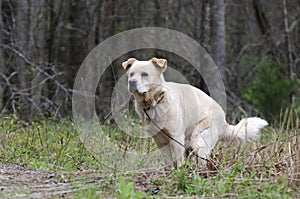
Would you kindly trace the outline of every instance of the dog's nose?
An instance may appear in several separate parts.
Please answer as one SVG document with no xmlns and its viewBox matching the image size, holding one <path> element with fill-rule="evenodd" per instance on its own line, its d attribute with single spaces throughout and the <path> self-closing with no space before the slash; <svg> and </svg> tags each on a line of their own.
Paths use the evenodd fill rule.
<svg viewBox="0 0 300 199">
<path fill-rule="evenodd" d="M 130 92 L 134 92 L 137 88 L 137 82 L 134 78 L 133 80 L 129 80 L 129 88 Z"/>
</svg>

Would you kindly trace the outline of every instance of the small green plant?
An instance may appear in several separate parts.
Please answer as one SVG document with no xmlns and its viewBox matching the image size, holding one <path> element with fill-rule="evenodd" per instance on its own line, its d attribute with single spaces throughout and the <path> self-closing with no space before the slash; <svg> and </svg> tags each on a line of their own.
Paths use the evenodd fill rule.
<svg viewBox="0 0 300 199">
<path fill-rule="evenodd" d="M 183 167 L 181 169 L 174 172 L 172 179 L 173 182 L 175 182 L 175 189 L 176 193 L 185 193 L 187 191 L 188 187 L 191 182 L 191 178 L 189 176 L 189 172 L 187 168 Z"/>
<path fill-rule="evenodd" d="M 139 191 L 136 192 L 134 189 L 135 183 L 133 182 L 125 182 L 125 181 L 124 177 L 120 177 L 120 182 L 118 192 L 118 198 L 121 199 L 132 199 L 147 198 L 147 194 L 143 192 Z"/>
</svg>

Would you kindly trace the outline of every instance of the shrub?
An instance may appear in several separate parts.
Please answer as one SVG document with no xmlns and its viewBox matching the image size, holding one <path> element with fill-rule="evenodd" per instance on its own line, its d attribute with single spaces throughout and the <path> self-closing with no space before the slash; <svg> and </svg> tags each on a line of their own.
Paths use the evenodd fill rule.
<svg viewBox="0 0 300 199">
<path fill-rule="evenodd" d="M 296 90 L 299 85 L 299 80 L 295 79 L 290 79 L 284 72 L 284 67 L 281 63 L 276 63 L 267 58 L 263 58 L 258 65 L 258 74 L 245 90 L 244 89 L 243 98 L 256 107 L 269 119 L 274 119 L 279 117 L 282 108 L 287 108 L 291 107 L 291 95 L 295 94 Z"/>
</svg>

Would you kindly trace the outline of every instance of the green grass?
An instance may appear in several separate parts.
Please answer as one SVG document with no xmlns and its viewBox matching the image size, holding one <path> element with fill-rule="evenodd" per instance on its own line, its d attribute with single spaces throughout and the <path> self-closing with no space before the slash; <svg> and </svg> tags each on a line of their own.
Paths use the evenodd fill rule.
<svg viewBox="0 0 300 199">
<path fill-rule="evenodd" d="M 132 138 L 111 125 L 103 125 L 103 132 L 106 136 L 106 147 L 100 147 L 96 150 L 103 150 L 103 156 L 99 156 L 87 149 L 80 139 L 76 129 L 71 121 L 53 121 L 23 122 L 12 116 L 0 119 L 0 161 L 5 164 L 12 163 L 25 166 L 30 169 L 57 174 L 55 178 L 59 181 L 67 180 L 74 192 L 66 194 L 72 198 L 96 198 L 103 197 L 108 198 L 112 197 L 125 198 L 141 198 L 150 197 L 156 189 L 155 197 L 198 196 L 202 197 L 253 198 L 299 198 L 300 187 L 300 147 L 299 120 L 293 111 L 285 111 L 276 127 L 270 127 L 262 133 L 262 137 L 260 141 L 239 147 L 218 144 L 212 154 L 212 161 L 205 167 L 200 167 L 191 161 L 178 170 L 166 173 L 162 168 L 155 167 L 155 161 L 150 169 L 143 166 L 149 164 L 147 157 L 136 160 L 139 155 L 152 153 L 157 150 L 153 140 Z M 123 161 L 114 155 L 121 154 Z M 15 190 L 18 194 L 21 190 Z M 57 194 L 57 198 L 62 197 Z"/>
<path fill-rule="evenodd" d="M 55 170 L 61 170 L 65 171 L 83 169 L 99 169 L 100 166 L 91 154 L 87 151 L 85 147 L 78 137 L 78 134 L 73 126 L 70 122 L 64 121 L 60 122 L 46 121 L 25 123 L 13 117 L 8 117 L 0 120 L 0 130 L 1 134 L 0 145 L 0 158 L 3 163 L 8 162 L 25 165 L 32 169 L 40 169 L 52 171 Z"/>
<path fill-rule="evenodd" d="M 173 173 L 170 178 L 163 184 L 166 184 L 160 194 L 165 195 L 171 195 L 175 196 L 178 195 L 193 196 L 195 195 L 203 197 L 234 197 L 257 198 L 287 198 L 292 196 L 294 190 L 288 187 L 288 181 L 286 176 L 277 177 L 275 183 L 273 180 L 276 178 L 265 178 L 256 172 L 248 173 L 244 170 L 245 165 L 238 163 L 230 170 L 220 171 L 213 176 L 209 177 L 200 175 L 196 172 L 194 170 L 182 169 Z"/>
</svg>

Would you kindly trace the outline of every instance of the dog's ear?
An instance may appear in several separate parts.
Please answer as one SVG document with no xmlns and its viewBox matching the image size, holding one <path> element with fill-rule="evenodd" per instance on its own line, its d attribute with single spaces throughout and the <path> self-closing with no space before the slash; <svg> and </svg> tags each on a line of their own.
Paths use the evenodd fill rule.
<svg viewBox="0 0 300 199">
<path fill-rule="evenodd" d="M 167 66 L 167 60 L 165 59 L 158 59 L 154 57 L 155 58 L 153 58 L 150 60 L 154 65 L 155 66 L 162 72 L 164 72 L 166 70 Z"/>
<path fill-rule="evenodd" d="M 129 58 L 128 60 L 122 63 L 122 67 L 127 71 L 135 61 L 138 61 L 134 58 Z"/>
</svg>

